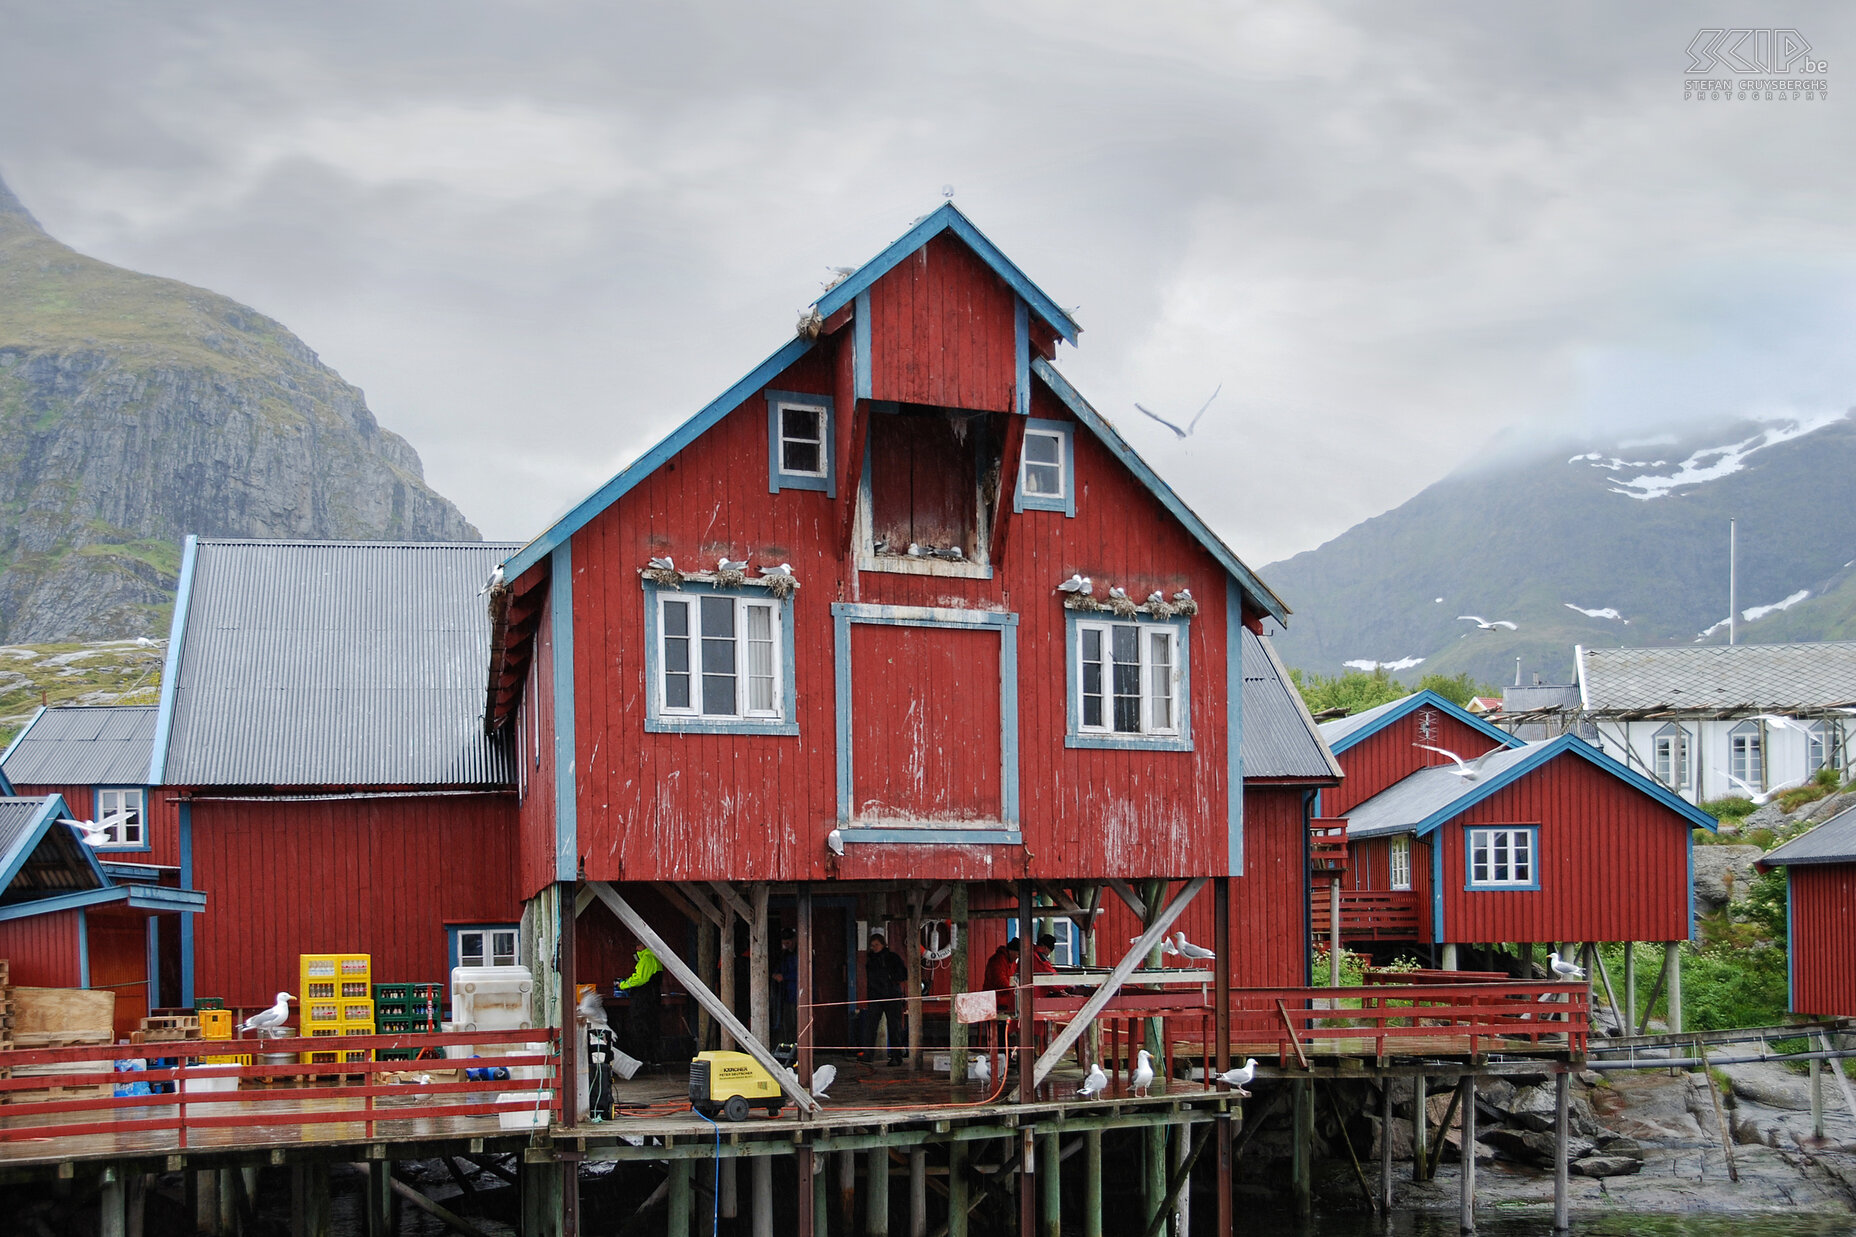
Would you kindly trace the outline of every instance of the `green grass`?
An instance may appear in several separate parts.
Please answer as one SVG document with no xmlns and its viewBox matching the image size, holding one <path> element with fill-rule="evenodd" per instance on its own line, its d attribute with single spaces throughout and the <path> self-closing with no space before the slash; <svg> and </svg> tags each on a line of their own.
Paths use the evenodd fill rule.
<svg viewBox="0 0 1856 1237">
<path fill-rule="evenodd" d="M 11 741 L 30 719 L 40 704 L 105 704 L 150 705 L 158 703 L 164 648 L 147 649 L 127 640 L 111 642 L 0 646 L 0 746 Z"/>
</svg>

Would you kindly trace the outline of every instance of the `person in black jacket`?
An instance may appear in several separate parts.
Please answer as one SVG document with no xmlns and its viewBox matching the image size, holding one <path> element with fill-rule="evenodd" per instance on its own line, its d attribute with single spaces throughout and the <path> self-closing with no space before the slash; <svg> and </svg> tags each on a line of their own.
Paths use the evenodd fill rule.
<svg viewBox="0 0 1856 1237">
<path fill-rule="evenodd" d="M 907 979 L 906 964 L 898 954 L 888 949 L 885 937 L 878 932 L 869 936 L 866 960 L 866 990 L 863 1004 L 861 1044 L 865 1047 L 860 1059 L 874 1059 L 878 1024 L 886 1018 L 889 1048 L 888 1062 L 892 1067 L 901 1063 L 907 1039 L 904 1014 L 907 1005 L 904 996 Z"/>
</svg>

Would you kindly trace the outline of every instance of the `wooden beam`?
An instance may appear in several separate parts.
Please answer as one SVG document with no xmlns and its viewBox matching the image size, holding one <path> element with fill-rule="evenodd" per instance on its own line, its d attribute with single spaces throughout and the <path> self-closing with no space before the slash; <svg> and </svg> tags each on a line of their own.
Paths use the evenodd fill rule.
<svg viewBox="0 0 1856 1237">
<path fill-rule="evenodd" d="M 694 971 L 676 955 L 649 924 L 607 882 L 589 882 L 589 887 L 637 938 L 644 942 L 693 997 L 733 1035 L 740 1047 L 768 1071 L 805 1113 L 816 1113 L 820 1105 L 773 1056 L 770 1052 L 701 981 Z"/>
<path fill-rule="evenodd" d="M 1136 917 L 1145 922 L 1148 917 L 1146 903 L 1126 881 L 1116 878 L 1110 878 L 1104 883 L 1118 895 Z"/>
<path fill-rule="evenodd" d="M 744 921 L 752 923 L 754 914 L 753 909 L 729 883 L 720 881 L 711 881 L 710 886 L 725 906 Z"/>
<path fill-rule="evenodd" d="M 488 1237 L 487 1233 L 395 1177 L 390 1179 L 392 1190 L 415 1206 L 433 1216 L 452 1230 L 468 1237 Z"/>
<path fill-rule="evenodd" d="M 700 924 L 704 919 L 713 917 L 715 913 L 712 908 L 705 909 L 689 899 L 674 882 L 661 882 L 652 886 L 670 905 L 694 924 Z"/>
<path fill-rule="evenodd" d="M 574 916 L 576 920 L 596 899 L 590 887 L 582 887 L 576 894 L 574 905 Z"/>
<path fill-rule="evenodd" d="M 1158 1207 L 1150 1219 L 1144 1237 L 1155 1237 L 1165 1228 L 1179 1196 L 1204 1148 L 1209 1129 L 1201 1128 L 1193 1139 L 1190 1152 L 1173 1173 Z"/>
<path fill-rule="evenodd" d="M 1032 1090 L 1043 1083 L 1051 1071 L 1119 990 L 1128 977 L 1143 963 L 1149 951 L 1156 947 L 1167 931 L 1210 879 L 1202 876 L 1193 878 L 1173 899 L 1133 945 L 1077 1014 L 1056 1036 L 1035 1065 L 1031 1086 Z M 1125 901 L 1132 894 L 1132 889 L 1122 895 Z"/>
<path fill-rule="evenodd" d="M 678 889 L 710 922 L 718 927 L 722 926 L 726 917 L 726 911 L 712 896 L 701 882 L 684 882 L 677 885 Z"/>
<path fill-rule="evenodd" d="M 996 566 L 1002 562 L 1005 554 L 1012 517 L 1024 438 L 1027 415 L 1013 415 L 1006 418 L 1000 458 L 1000 479 L 992 517 L 991 541 L 988 560 Z"/>
</svg>

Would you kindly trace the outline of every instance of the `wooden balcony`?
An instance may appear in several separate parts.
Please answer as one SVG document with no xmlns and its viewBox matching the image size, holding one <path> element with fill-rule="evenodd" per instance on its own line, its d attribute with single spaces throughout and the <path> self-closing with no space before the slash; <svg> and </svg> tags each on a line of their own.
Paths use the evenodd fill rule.
<svg viewBox="0 0 1856 1237">
<path fill-rule="evenodd" d="M 1419 904 L 1415 891 L 1351 891 L 1343 889 L 1341 893 L 1341 927 L 1343 943 L 1351 941 L 1405 941 L 1417 939 L 1419 930 Z M 1326 882 L 1317 882 L 1310 888 L 1312 934 L 1317 941 L 1327 941 L 1331 935 L 1329 892 Z"/>
<path fill-rule="evenodd" d="M 1347 871 L 1349 861 L 1346 820 L 1342 819 L 1316 818 L 1310 824 L 1309 856 L 1311 875 L 1336 875 Z"/>
</svg>

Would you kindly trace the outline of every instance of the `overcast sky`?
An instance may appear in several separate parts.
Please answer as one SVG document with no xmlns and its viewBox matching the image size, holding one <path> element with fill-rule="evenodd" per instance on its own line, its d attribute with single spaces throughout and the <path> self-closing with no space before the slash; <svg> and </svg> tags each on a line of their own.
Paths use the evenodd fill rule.
<svg viewBox="0 0 1856 1237">
<path fill-rule="evenodd" d="M 532 0 L 238 5 L 0 1 L 0 173 L 52 233 L 93 256 L 217 289 L 280 319 L 366 394 L 377 417 L 420 450 L 430 482 L 492 538 L 526 539 L 781 344 L 831 266 L 863 262 L 955 188 L 959 206 L 1086 328 L 1058 364 L 1253 565 L 1310 548 L 1479 456 L 1498 432 L 1596 431 L 1742 413 L 1817 412 L 1856 404 L 1856 133 L 1845 96 L 1856 13 L 1849 5 L 1127 4 L 586 4 Z M 1794 27 L 1828 65 L 1828 100 L 1684 100 L 1688 49 L 1701 27 Z M 1220 383 L 1223 391 L 1188 443 L 1135 413 L 1132 402 L 1187 418 Z"/>
</svg>

